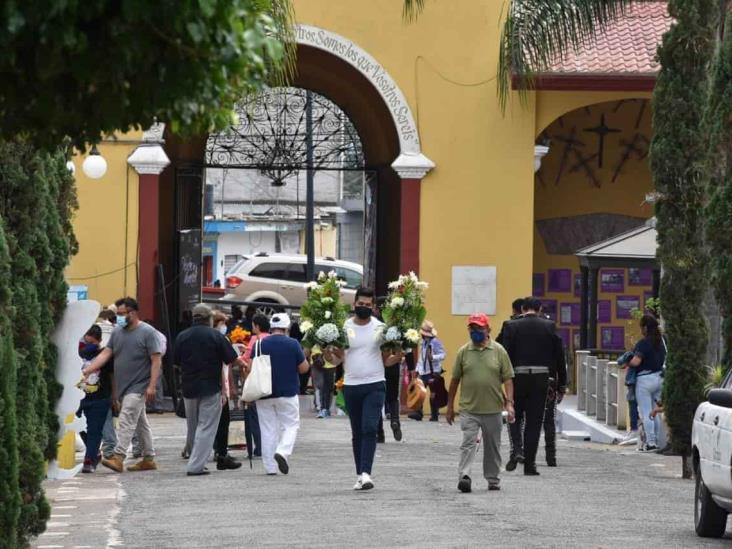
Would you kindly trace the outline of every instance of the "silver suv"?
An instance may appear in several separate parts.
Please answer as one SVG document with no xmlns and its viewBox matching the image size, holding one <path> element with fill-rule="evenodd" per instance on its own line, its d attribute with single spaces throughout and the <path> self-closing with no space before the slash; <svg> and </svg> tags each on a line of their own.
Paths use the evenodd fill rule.
<svg viewBox="0 0 732 549">
<path fill-rule="evenodd" d="M 271 303 L 272 307 L 259 307 L 260 312 L 271 313 L 278 311 L 277 305 L 301 306 L 307 298 L 306 283 L 306 267 L 307 259 L 305 255 L 293 255 L 261 253 L 256 255 L 243 258 L 227 272 L 225 280 L 226 294 L 222 299 L 236 301 Z M 335 271 L 340 279 L 347 284 L 342 290 L 343 302 L 350 303 L 353 299 L 357 288 L 362 285 L 363 275 L 363 267 L 358 264 L 327 257 L 315 259 L 315 273 Z"/>
</svg>

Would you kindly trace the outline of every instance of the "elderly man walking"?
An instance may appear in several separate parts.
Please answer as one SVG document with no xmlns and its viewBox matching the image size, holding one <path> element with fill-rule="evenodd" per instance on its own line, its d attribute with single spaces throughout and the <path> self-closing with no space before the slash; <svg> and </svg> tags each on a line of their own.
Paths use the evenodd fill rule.
<svg viewBox="0 0 732 549">
<path fill-rule="evenodd" d="M 126 454 L 133 436 L 137 432 L 141 439 L 143 459 L 136 464 L 128 467 L 127 471 L 141 471 L 158 469 L 154 459 L 155 455 L 152 433 L 146 415 L 145 402 L 152 403 L 156 396 L 156 386 L 161 370 L 161 360 L 162 346 L 153 327 L 140 320 L 138 302 L 130 296 L 116 301 L 117 311 L 117 325 L 104 349 L 82 372 L 85 377 L 99 370 L 112 358 L 114 358 L 114 376 L 117 394 L 112 399 L 121 401 L 121 408 L 117 433 L 117 445 L 111 457 L 102 459 L 103 465 L 117 472 L 123 472 Z"/>
<path fill-rule="evenodd" d="M 293 451 L 300 423 L 299 408 L 299 389 L 300 383 L 299 374 L 308 372 L 309 366 L 299 342 L 287 335 L 291 322 L 288 314 L 280 313 L 274 315 L 270 321 L 271 335 L 256 344 L 262 349 L 258 352 L 255 348 L 253 356 L 260 354 L 269 356 L 272 370 L 272 395 L 258 401 L 257 405 L 262 445 L 262 460 L 268 475 L 277 475 L 277 468 L 283 474 L 289 474 L 289 459 Z"/>
<path fill-rule="evenodd" d="M 212 311 L 206 304 L 198 304 L 192 309 L 193 325 L 179 334 L 175 342 L 174 362 L 180 368 L 182 375 L 182 390 L 184 399 L 189 440 L 193 442 L 187 468 L 187 476 L 196 476 L 210 474 L 205 466 L 211 452 L 222 409 L 222 404 L 228 396 L 222 393 L 223 364 L 241 366 L 236 352 L 226 337 L 212 327 Z M 219 469 L 238 468 L 241 464 L 228 461 L 216 463 Z"/>
<path fill-rule="evenodd" d="M 475 456 L 478 434 L 482 433 L 484 451 L 483 456 L 483 474 L 487 481 L 489 490 L 500 490 L 499 474 L 501 465 L 500 449 L 502 425 L 502 411 L 507 410 L 509 423 L 514 421 L 513 395 L 513 369 L 507 353 L 500 344 L 490 339 L 489 318 L 484 314 L 474 314 L 468 318 L 468 330 L 470 342 L 461 347 L 457 354 L 451 380 L 448 397 L 447 420 L 449 424 L 453 423 L 455 416 L 454 402 L 459 385 L 461 386 L 460 409 L 460 421 L 463 437 L 459 467 L 458 489 L 463 493 L 471 492 L 471 466 Z"/>
</svg>

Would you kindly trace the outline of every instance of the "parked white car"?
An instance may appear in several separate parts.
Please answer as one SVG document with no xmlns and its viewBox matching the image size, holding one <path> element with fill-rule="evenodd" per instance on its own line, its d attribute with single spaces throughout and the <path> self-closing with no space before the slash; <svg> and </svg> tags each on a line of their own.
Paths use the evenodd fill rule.
<svg viewBox="0 0 732 549">
<path fill-rule="evenodd" d="M 222 299 L 234 301 L 253 302 L 272 304 L 258 307 L 259 311 L 267 314 L 277 312 L 279 305 L 301 306 L 307 298 L 306 256 L 281 254 L 261 253 L 253 256 L 245 257 L 227 272 L 225 280 L 226 292 Z M 363 284 L 363 267 L 355 263 L 326 257 L 315 259 L 315 273 L 335 271 L 338 277 L 346 283 L 342 291 L 342 298 L 347 303 L 351 303 L 355 294 L 355 290 Z"/>
<path fill-rule="evenodd" d="M 698 406 L 694 416 L 692 431 L 692 452 L 696 483 L 694 515 L 696 533 L 702 537 L 722 537 L 725 533 L 728 513 L 732 511 L 732 371 L 724 379 L 721 388 L 710 391 L 707 400 Z"/>
</svg>

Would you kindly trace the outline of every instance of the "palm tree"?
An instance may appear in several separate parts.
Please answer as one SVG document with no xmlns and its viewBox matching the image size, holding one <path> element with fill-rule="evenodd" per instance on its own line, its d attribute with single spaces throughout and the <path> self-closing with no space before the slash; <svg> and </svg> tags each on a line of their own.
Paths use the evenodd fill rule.
<svg viewBox="0 0 732 549">
<path fill-rule="evenodd" d="M 504 11 L 506 15 L 501 35 L 497 76 L 498 95 L 501 108 L 505 109 L 514 77 L 523 99 L 527 91 L 533 87 L 535 76 L 547 70 L 556 59 L 561 59 L 569 50 L 576 50 L 592 42 L 594 36 L 604 31 L 610 23 L 622 16 L 633 2 L 637 3 L 644 0 L 504 0 Z M 413 20 L 425 7 L 426 0 L 404 0 L 404 19 Z"/>
</svg>

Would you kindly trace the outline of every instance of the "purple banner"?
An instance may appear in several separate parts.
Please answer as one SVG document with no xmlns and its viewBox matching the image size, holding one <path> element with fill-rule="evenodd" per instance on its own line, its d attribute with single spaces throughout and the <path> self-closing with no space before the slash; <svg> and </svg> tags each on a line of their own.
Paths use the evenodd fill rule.
<svg viewBox="0 0 732 549">
<path fill-rule="evenodd" d="M 601 327 L 601 349 L 606 350 L 620 350 L 624 349 L 625 331 L 623 327 Z"/>
<path fill-rule="evenodd" d="M 597 321 L 603 323 L 610 322 L 612 318 L 611 303 L 609 300 L 599 300 L 597 307 Z"/>
<path fill-rule="evenodd" d="M 653 272 L 651 268 L 628 268 L 628 286 L 651 286 L 653 282 Z"/>
<path fill-rule="evenodd" d="M 563 343 L 565 349 L 569 349 L 570 345 L 570 328 L 558 328 L 556 332 L 558 336 L 562 339 Z"/>
<path fill-rule="evenodd" d="M 600 271 L 600 291 L 606 293 L 619 293 L 625 291 L 625 273 L 624 269 L 605 269 Z"/>
<path fill-rule="evenodd" d="M 543 299 L 545 300 L 541 300 L 542 306 L 542 313 L 550 319 L 556 323 L 557 317 L 557 300 L 549 300 Z"/>
<path fill-rule="evenodd" d="M 572 273 L 571 269 L 549 269 L 548 274 L 548 292 L 568 293 L 572 291 Z"/>
<path fill-rule="evenodd" d="M 536 297 L 541 297 L 545 295 L 545 273 L 534 273 L 532 279 L 532 295 Z"/>
<path fill-rule="evenodd" d="M 640 309 L 640 296 L 620 295 L 616 297 L 616 315 L 618 319 L 633 319 L 632 311 Z"/>
<path fill-rule="evenodd" d="M 561 303 L 559 310 L 559 319 L 561 325 L 568 325 L 575 326 L 580 324 L 580 315 L 581 307 L 579 303 Z"/>
<path fill-rule="evenodd" d="M 575 274 L 574 277 L 574 296 L 579 298 L 580 296 L 581 298 L 581 287 L 582 275 L 580 274 Z"/>
</svg>

